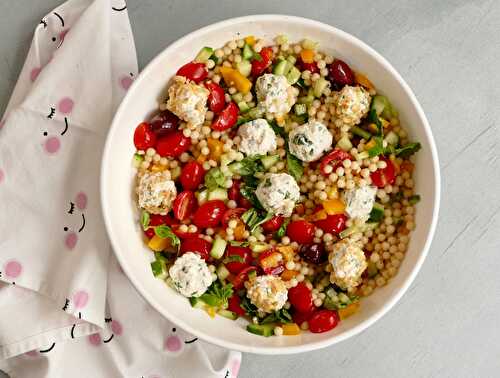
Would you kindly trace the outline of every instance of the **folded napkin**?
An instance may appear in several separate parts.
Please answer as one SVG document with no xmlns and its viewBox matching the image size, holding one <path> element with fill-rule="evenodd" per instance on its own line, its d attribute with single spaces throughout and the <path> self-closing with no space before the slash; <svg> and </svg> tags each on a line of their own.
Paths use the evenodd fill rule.
<svg viewBox="0 0 500 378">
<path fill-rule="evenodd" d="M 241 360 L 241 354 L 206 344 L 181 330 L 158 314 L 138 295 L 120 269 L 110 249 L 101 214 L 99 195 L 99 171 L 104 140 L 115 110 L 137 74 L 136 53 L 125 3 L 121 0 L 70 0 L 42 19 L 37 27 L 27 59 L 0 126 L 0 238 L 0 331 L 0 368 L 15 377 L 236 377 Z"/>
</svg>

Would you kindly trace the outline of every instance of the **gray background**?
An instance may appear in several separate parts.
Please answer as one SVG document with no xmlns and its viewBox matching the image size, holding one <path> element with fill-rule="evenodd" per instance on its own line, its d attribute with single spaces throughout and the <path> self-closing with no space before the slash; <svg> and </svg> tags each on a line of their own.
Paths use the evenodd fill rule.
<svg viewBox="0 0 500 378">
<path fill-rule="evenodd" d="M 181 36 L 202 26 L 231 17 L 259 13 L 284 13 L 303 16 L 329 23 L 362 39 L 386 57 L 402 75 L 413 89 L 427 114 L 437 142 L 443 178 L 442 204 L 438 229 L 428 258 L 410 290 L 388 315 L 362 334 L 338 345 L 314 352 L 291 356 L 268 356 L 244 355 L 240 377 L 496 377 L 500 376 L 500 329 L 498 324 L 500 308 L 500 239 L 497 235 L 500 224 L 500 165 L 499 158 L 500 76 L 500 1 L 467 1 L 372 1 L 285 1 L 259 0 L 217 1 L 129 0 L 128 5 L 141 68 L 169 44 Z M 0 8 L 0 109 L 4 108 L 28 50 L 34 28 L 40 18 L 59 4 L 62 0 L 1 0 Z"/>
</svg>

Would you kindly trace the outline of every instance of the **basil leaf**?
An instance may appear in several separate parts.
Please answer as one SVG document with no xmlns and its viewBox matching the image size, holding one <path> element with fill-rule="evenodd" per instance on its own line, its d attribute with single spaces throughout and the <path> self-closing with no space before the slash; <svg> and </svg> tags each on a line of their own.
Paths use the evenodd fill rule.
<svg viewBox="0 0 500 378">
<path fill-rule="evenodd" d="M 276 237 L 280 239 L 285 236 L 287 227 L 291 220 L 291 218 L 286 218 L 283 223 L 278 230 L 275 235 Z"/>
<path fill-rule="evenodd" d="M 225 183 L 225 177 L 221 170 L 218 168 L 212 168 L 206 173 L 205 178 L 205 185 L 209 191 L 211 191 L 219 187 L 224 187 Z"/>
<path fill-rule="evenodd" d="M 410 197 L 409 196 L 408 202 L 412 205 L 413 205 L 419 202 L 421 198 L 420 195 L 414 195 Z"/>
<path fill-rule="evenodd" d="M 229 298 L 233 295 L 233 291 L 232 284 L 223 285 L 217 281 L 212 284 L 204 294 L 200 296 L 201 300 L 210 306 L 215 307 L 225 307 L 227 304 Z"/>
<path fill-rule="evenodd" d="M 293 322 L 292 317 L 288 311 L 283 308 L 279 310 L 272 313 L 268 315 L 260 321 L 260 324 L 272 323 L 276 322 L 283 323 L 289 323 Z"/>
<path fill-rule="evenodd" d="M 252 317 L 257 315 L 258 311 L 257 307 L 251 303 L 249 299 L 245 296 L 241 299 L 240 307 L 245 310 L 246 314 Z"/>
<path fill-rule="evenodd" d="M 168 238 L 172 241 L 171 242 L 172 246 L 178 248 L 180 245 L 180 240 L 171 229 L 171 228 L 165 225 L 162 225 L 154 227 L 155 235 L 163 239 Z"/>
<path fill-rule="evenodd" d="M 367 118 L 367 120 L 371 123 L 375 124 L 377 128 L 377 135 L 379 136 L 383 136 L 383 127 L 381 122 L 379 118 L 375 109 L 373 107 L 369 112 Z"/>
<path fill-rule="evenodd" d="M 240 192 L 242 196 L 251 202 L 254 207 L 259 209 L 263 209 L 263 207 L 257 197 L 255 193 L 255 187 L 248 186 L 245 184 L 240 187 Z"/>
<path fill-rule="evenodd" d="M 141 219 L 140 221 L 143 228 L 143 230 L 147 230 L 149 226 L 150 220 L 150 215 L 148 212 L 144 211 L 142 211 L 141 215 Z"/>
<path fill-rule="evenodd" d="M 241 218 L 243 222 L 247 225 L 250 230 L 251 233 L 253 233 L 257 227 L 264 223 L 273 217 L 273 213 L 268 213 L 264 215 L 261 214 L 257 209 L 253 208 L 252 208 L 243 213 L 241 217 Z"/>
<path fill-rule="evenodd" d="M 300 160 L 294 156 L 287 150 L 286 156 L 287 162 L 287 169 L 288 171 L 297 182 L 299 181 L 303 174 L 303 169 L 304 171 L 302 164 Z"/>
<path fill-rule="evenodd" d="M 376 136 L 370 139 L 375 141 L 375 146 L 368 149 L 369 158 L 370 157 L 372 157 L 380 155 L 385 153 L 386 151 L 383 146 L 383 141 L 382 137 L 378 136 Z"/>
<path fill-rule="evenodd" d="M 406 145 L 396 149 L 395 152 L 396 156 L 405 158 L 410 156 L 412 155 L 421 149 L 421 144 L 418 142 L 414 143 L 410 143 Z"/>
</svg>

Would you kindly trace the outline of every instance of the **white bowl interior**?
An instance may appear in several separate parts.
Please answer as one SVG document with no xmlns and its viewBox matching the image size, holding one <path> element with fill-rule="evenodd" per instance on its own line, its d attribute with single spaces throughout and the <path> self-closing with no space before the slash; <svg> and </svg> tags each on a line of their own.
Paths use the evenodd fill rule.
<svg viewBox="0 0 500 378">
<path fill-rule="evenodd" d="M 335 343 L 361 331 L 383 315 L 400 297 L 408 287 L 419 269 L 427 252 L 435 226 L 439 201 L 439 176 L 437 155 L 431 133 L 424 115 L 410 90 L 391 66 L 379 55 L 355 38 L 330 26 L 313 21 L 289 16 L 250 16 L 221 22 L 192 33 L 173 44 L 152 61 L 135 82 L 117 112 L 107 141 L 102 170 L 102 204 L 108 232 L 115 252 L 124 270 L 139 291 L 159 312 L 184 329 L 207 341 L 230 348 L 253 353 L 292 353 L 310 350 Z M 362 301 L 361 311 L 344 321 L 332 331 L 321 334 L 303 333 L 299 336 L 266 338 L 253 335 L 245 330 L 244 321 L 233 322 L 222 317 L 210 318 L 205 312 L 192 309 L 187 300 L 152 275 L 149 263 L 152 259 L 152 255 L 143 242 L 132 194 L 135 171 L 130 163 L 134 152 L 133 133 L 136 125 L 157 109 L 158 99 L 163 96 L 167 83 L 179 67 L 192 59 L 203 46 L 220 46 L 233 39 L 248 35 L 254 35 L 269 41 L 278 34 L 287 34 L 292 42 L 306 37 L 319 42 L 321 49 L 348 62 L 354 69 L 366 74 L 381 93 L 387 94 L 400 113 L 402 123 L 408 130 L 412 139 L 421 142 L 423 147 L 416 159 L 417 168 L 415 173 L 416 191 L 423 198 L 417 206 L 416 220 L 417 228 L 413 233 L 409 249 L 397 276 L 390 283 Z"/>
</svg>

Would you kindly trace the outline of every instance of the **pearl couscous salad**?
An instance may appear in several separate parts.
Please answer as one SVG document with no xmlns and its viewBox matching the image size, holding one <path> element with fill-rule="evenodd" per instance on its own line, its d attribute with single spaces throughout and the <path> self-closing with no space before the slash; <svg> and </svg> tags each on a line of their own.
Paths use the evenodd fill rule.
<svg viewBox="0 0 500 378">
<path fill-rule="evenodd" d="M 141 213 L 140 221 L 146 244 L 155 255 L 151 266 L 154 276 L 165 281 L 190 301 L 192 307 L 233 319 L 247 317 L 247 330 L 258 335 L 296 335 L 306 330 L 316 333 L 329 331 L 358 310 L 361 298 L 369 295 L 378 287 L 385 286 L 396 273 L 404 258 L 412 231 L 415 227 L 414 214 L 419 197 L 414 191 L 412 155 L 420 149 L 420 144 L 410 141 L 389 98 L 379 94 L 370 80 L 333 55 L 322 52 L 314 41 L 289 42 L 286 36 L 280 35 L 271 46 L 252 36 L 229 42 L 221 48 L 204 47 L 193 60 L 180 68 L 168 84 L 168 94 L 154 117 L 138 125 L 134 133 L 137 205 Z"/>
</svg>

